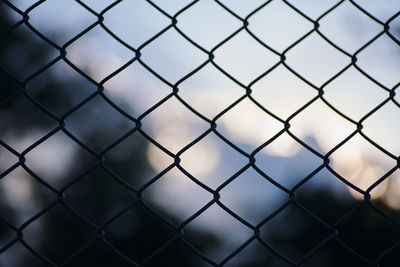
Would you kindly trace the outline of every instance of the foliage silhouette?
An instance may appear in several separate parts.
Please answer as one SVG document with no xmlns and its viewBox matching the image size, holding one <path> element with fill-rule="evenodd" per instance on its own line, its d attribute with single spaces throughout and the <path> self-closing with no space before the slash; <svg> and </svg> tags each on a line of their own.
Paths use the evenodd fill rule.
<svg viewBox="0 0 400 267">
<path fill-rule="evenodd" d="M 84 149 L 79 148 L 61 177 L 41 177 L 47 182 L 59 190 L 78 177 L 77 183 L 65 188 L 63 202 L 59 196 L 39 183 L 31 183 L 32 196 L 30 200 L 43 209 L 53 203 L 56 204 L 24 229 L 24 241 L 35 251 L 53 263 L 60 264 L 81 248 L 85 247 L 81 253 L 64 263 L 64 266 L 132 266 L 126 258 L 140 262 L 171 239 L 179 235 L 180 231 L 169 225 L 148 208 L 148 204 L 138 201 L 120 217 L 117 218 L 104 227 L 104 233 L 93 225 L 99 226 L 137 199 L 138 195 L 133 191 L 129 190 L 105 170 L 115 170 L 124 182 L 136 185 L 141 183 L 144 177 L 149 176 L 149 169 L 145 154 L 146 144 L 135 140 L 124 143 L 123 153 L 114 156 L 104 155 L 103 165 L 98 165 L 95 169 L 80 177 L 81 173 L 100 160 Z M 52 112 L 60 116 L 70 107 L 82 100 L 90 86 L 88 82 L 71 79 L 60 79 L 60 75 L 50 69 L 28 81 L 25 88 L 23 80 L 49 62 L 53 51 L 32 35 L 23 24 L 4 35 L 0 42 L 0 81 L 1 85 L 0 96 L 1 103 L 0 112 L 8 117 L 2 116 L 0 129 L 1 139 L 7 144 L 7 136 L 11 135 L 19 141 L 34 131 L 46 133 L 57 126 L 56 122 L 31 102 L 30 97 Z M 95 116 L 96 124 L 82 119 L 74 121 L 77 134 L 85 141 L 96 148 L 109 141 L 110 136 L 121 134 L 121 129 L 133 128 L 128 122 L 116 117 L 96 116 L 107 112 L 97 105 L 85 105 L 85 112 Z M 199 258 L 180 238 L 176 238 L 165 250 L 148 261 L 147 266 L 199 266 Z M 16 253 L 22 257 L 3 260 L 17 266 L 51 266 L 19 245 Z M 12 206 L 9 200 L 1 195 L 0 210 L 0 218 L 12 222 L 17 229 L 23 223 L 12 217 L 19 217 L 19 211 Z M 192 235 L 200 249 L 217 244 L 216 240 L 210 233 L 201 233 L 195 230 Z M 13 24 L 3 3 L 0 7 L 0 29 L 5 33 Z M 6 243 L 10 230 L 5 226 L 0 229 L 0 238 Z M 166 214 L 170 214 L 152 203 L 151 208 Z M 93 224 L 89 223 L 73 212 L 71 208 L 75 210 Z M 86 243 L 96 236 L 99 237 L 86 247 Z M 101 124 L 101 130 L 90 128 Z M 109 123 L 110 118 L 114 123 Z"/>
<path fill-rule="evenodd" d="M 139 263 L 170 240 L 174 240 L 167 248 L 146 262 L 148 266 L 206 266 L 179 236 L 180 232 L 164 221 L 146 205 L 146 193 L 143 202 L 139 201 L 140 194 L 128 189 L 108 170 L 114 170 L 122 180 L 139 190 L 149 172 L 145 143 L 133 139 L 124 144 L 123 153 L 106 153 L 103 158 L 99 158 L 80 147 L 60 178 L 42 177 L 63 193 L 63 198 L 38 183 L 31 184 L 32 196 L 29 200 L 42 209 L 54 203 L 52 207 L 23 230 L 24 236 L 23 240 L 39 253 L 55 264 L 60 264 L 67 260 L 63 266 L 132 266 L 126 258 Z M 94 90 L 89 83 L 79 79 L 63 79 L 50 68 L 25 84 L 23 80 L 49 62 L 56 50 L 47 46 L 30 32 L 23 24 L 0 38 L 0 107 L 1 123 L 0 130 L 1 140 L 7 143 L 10 137 L 21 140 L 34 131 L 47 132 L 57 126 L 58 122 L 48 116 L 33 103 L 33 99 L 60 116 Z M 261 238 L 294 261 L 298 261 L 332 232 L 292 204 L 288 209 L 262 228 Z M 363 208 L 337 226 L 338 238 L 364 257 L 373 260 L 399 239 L 398 224 L 390 224 L 387 219 L 376 212 L 368 203 L 364 201 Z M 76 120 L 76 134 L 93 147 L 98 148 L 109 142 L 111 137 L 120 135 L 122 130 L 134 127 L 129 121 L 100 115 L 107 112 L 97 105 L 85 105 L 87 117 Z M 317 190 L 298 195 L 297 202 L 331 224 L 360 202 L 348 198 L 338 197 L 326 192 Z M 305 261 L 303 266 L 368 266 L 332 239 Z M 11 234 L 15 238 L 18 234 L 6 224 L 19 228 L 26 220 L 21 221 L 20 211 L 4 193 L 5 187 L 0 187 L 0 241 L 7 246 Z M 263 246 L 251 250 L 251 257 L 245 257 L 232 265 L 247 267 L 264 266 L 285 266 L 285 262 L 273 255 Z M 19 241 L 5 250 L 1 257 L 8 257 L 7 250 L 17 246 L 18 257 L 0 261 L 10 263 L 14 266 L 51 266 L 20 245 Z M 217 250 L 221 242 L 212 234 L 193 229 L 191 238 L 196 240 L 198 250 Z M 0 31 L 5 32 L 12 27 L 13 23 L 3 2 L 0 7 Z M 398 246 L 383 259 L 381 266 L 399 266 L 400 254 Z M 398 222 L 399 212 L 390 209 L 380 202 L 373 202 Z M 152 208 L 173 218 L 170 212 L 150 203 Z M 108 221 L 130 204 L 133 204 L 125 213 L 114 220 Z M 93 170 L 80 177 L 91 166 L 95 166 Z M 17 92 L 21 92 L 4 103 L 3 102 Z M 101 125 L 100 131 L 95 125 Z"/>
</svg>

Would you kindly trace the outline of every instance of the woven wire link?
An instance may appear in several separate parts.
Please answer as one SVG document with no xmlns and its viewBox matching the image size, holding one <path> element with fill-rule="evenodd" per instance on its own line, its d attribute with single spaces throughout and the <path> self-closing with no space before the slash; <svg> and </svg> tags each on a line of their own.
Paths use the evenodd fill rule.
<svg viewBox="0 0 400 267">
<path fill-rule="evenodd" d="M 55 200 L 19 226 L 12 225 L 6 218 L 0 217 L 0 221 L 15 232 L 15 237 L 0 249 L 1 254 L 18 242 L 49 266 L 65 265 L 91 246 L 98 240 L 102 240 L 115 254 L 134 266 L 143 266 L 166 249 L 177 239 L 181 240 L 209 266 L 222 266 L 226 264 L 252 243 L 257 242 L 289 265 L 298 266 L 303 264 L 328 242 L 334 240 L 344 249 L 366 264 L 377 265 L 391 252 L 398 248 L 400 241 L 395 243 L 373 261 L 355 251 L 338 237 L 338 228 L 341 224 L 366 205 L 372 208 L 398 229 L 399 223 L 371 202 L 371 192 L 400 167 L 399 157 L 388 151 L 363 132 L 363 123 L 387 103 L 392 102 L 400 108 L 400 104 L 394 99 L 399 82 L 390 89 L 372 77 L 357 64 L 357 56 L 380 37 L 386 35 L 396 44 L 400 46 L 400 42 L 391 31 L 390 23 L 400 16 L 400 10 L 386 21 L 379 20 L 354 1 L 349 1 L 356 9 L 381 26 L 381 31 L 363 45 L 355 53 L 349 53 L 329 39 L 320 29 L 321 20 L 347 1 L 338 1 L 315 20 L 308 16 L 289 1 L 281 0 L 286 6 L 314 25 L 312 29 L 281 52 L 276 51 L 249 29 L 249 20 L 259 11 L 268 7 L 272 0 L 267 1 L 243 17 L 236 13 L 219 0 L 213 2 L 243 24 L 222 41 L 209 50 L 202 47 L 181 30 L 178 22 L 181 15 L 196 5 L 199 1 L 192 1 L 171 16 L 153 1 L 145 0 L 155 9 L 162 13 L 170 22 L 167 26 L 136 48 L 124 41 L 109 29 L 104 22 L 104 16 L 124 0 L 114 1 L 98 13 L 82 1 L 75 0 L 81 7 L 95 16 L 97 20 L 62 45 L 58 45 L 31 24 L 29 14 L 40 7 L 46 0 L 38 1 L 25 10 L 21 10 L 10 1 L 2 0 L 8 7 L 10 12 L 20 15 L 20 20 L 0 35 L 2 39 L 23 25 L 59 53 L 55 57 L 22 80 L 13 76 L 8 70 L 0 67 L 0 71 L 19 86 L 19 89 L 5 99 L 1 99 L 0 107 L 20 96 L 24 96 L 36 107 L 57 123 L 55 127 L 20 153 L 1 139 L 0 145 L 19 159 L 17 163 L 1 173 L 1 179 L 19 167 L 23 168 L 31 177 L 56 196 Z M 39 252 L 24 239 L 24 230 L 56 205 L 62 205 L 97 233 L 94 237 L 60 263 L 56 263 Z M 134 205 L 141 205 L 174 229 L 175 235 L 139 263 L 127 257 L 107 240 L 105 229 Z M 98 167 L 102 169 L 123 186 L 136 195 L 134 199 L 113 216 L 100 225 L 94 223 L 65 202 L 66 191 L 75 186 L 86 175 Z M 96 158 L 95 162 L 60 189 L 54 187 L 25 164 L 26 155 L 58 132 L 63 132 L 74 142 Z M 221 261 L 216 262 L 194 247 L 185 237 L 184 228 L 213 205 L 217 205 L 236 220 L 253 231 L 253 235 L 240 246 Z M 173 223 L 146 203 L 143 191 L 150 187 L 172 168 L 177 168 L 189 179 L 214 196 L 208 203 L 179 225 Z M 237 214 L 220 201 L 221 191 L 248 169 L 253 169 L 277 188 L 287 195 L 287 201 L 272 213 L 255 225 Z M 304 213 L 316 220 L 329 234 L 298 261 L 291 259 L 267 242 L 261 236 L 261 228 L 289 206 L 294 205 Z M 172 158 L 174 162 L 137 189 L 128 184 L 108 167 L 105 155 L 135 133 L 140 135 Z M 215 189 L 199 180 L 180 164 L 181 156 L 211 133 L 215 134 L 223 142 L 248 159 L 248 163 Z M 364 196 L 364 200 L 332 224 L 326 222 L 301 204 L 297 199 L 296 192 L 314 176 L 324 168 L 345 184 Z M 330 156 L 358 133 L 373 146 L 398 163 L 364 191 L 336 172 L 330 165 Z M 61 115 L 56 115 L 33 97 L 28 90 L 30 82 L 55 65 L 59 60 L 66 63 L 97 89 Z M 139 116 L 133 116 L 115 103 L 104 92 L 104 84 L 134 63 L 138 63 L 163 83 L 170 88 L 170 93 Z M 131 122 L 133 126 L 129 131 L 122 133 L 121 137 L 110 143 L 99 152 L 93 149 L 67 129 L 65 120 L 96 97 L 100 97 L 111 107 Z M 209 125 L 208 129 L 176 153 L 172 153 L 142 128 L 142 121 L 158 108 L 173 98 L 177 100 L 196 116 Z M 261 170 L 256 161 L 256 154 L 285 133 L 310 152 L 320 159 L 321 164 L 291 188 L 287 188 Z M 119 68 L 98 82 L 68 59 L 67 49 L 95 27 L 99 27 L 116 41 L 132 52 L 132 57 Z M 207 65 L 212 65 L 228 78 L 243 89 L 243 94 L 213 118 L 208 118 L 185 101 L 180 94 L 180 85 L 186 80 L 195 75 Z M 206 55 L 207 59 L 181 78 L 176 83 L 172 83 L 158 73 L 142 59 L 142 50 L 170 29 L 174 29 L 189 43 Z M 249 100 L 264 112 L 282 124 L 281 130 L 250 153 L 246 152 L 236 145 L 218 129 L 219 119 L 244 100 Z M 315 96 L 286 119 L 281 118 L 259 103 L 252 95 L 252 86 L 275 70 L 278 66 L 282 66 L 302 81 L 315 89 Z M 352 66 L 387 93 L 387 98 L 357 121 L 342 113 L 324 97 L 324 88 Z M 324 103 L 339 116 L 354 125 L 355 130 L 325 154 L 314 149 L 291 131 L 291 121 L 318 100 Z M 240 33 L 246 33 L 265 49 L 280 57 L 276 63 L 248 84 L 244 84 L 214 61 L 216 51 Z M 320 86 L 315 85 L 286 63 L 287 54 L 312 34 L 316 34 L 348 58 L 348 64 Z"/>
</svg>

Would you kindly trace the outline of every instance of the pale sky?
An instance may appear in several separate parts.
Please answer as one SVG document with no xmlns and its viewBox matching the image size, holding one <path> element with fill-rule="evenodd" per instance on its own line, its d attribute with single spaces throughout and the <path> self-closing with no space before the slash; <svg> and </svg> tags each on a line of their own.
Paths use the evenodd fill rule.
<svg viewBox="0 0 400 267">
<path fill-rule="evenodd" d="M 177 31 L 171 29 L 141 50 L 142 60 L 173 85 L 206 60 L 208 56 L 185 40 Z M 98 26 L 67 48 L 67 56 L 74 64 L 86 70 L 95 80 L 100 81 L 134 57 L 134 53 L 117 42 Z M 210 120 L 246 92 L 210 64 L 179 85 L 181 98 Z M 171 152 L 176 153 L 210 127 L 173 97 L 143 120 L 144 129 Z M 252 95 L 259 103 L 284 120 L 300 107 L 319 94 L 316 90 L 302 81 L 281 65 L 252 86 Z M 249 153 L 282 129 L 284 125 L 264 112 L 246 98 L 217 121 L 218 130 L 237 145 Z M 326 100 L 351 119 L 357 121 L 388 97 L 389 93 L 366 78 L 355 67 L 351 67 L 324 88 Z M 256 42 L 244 29 L 243 31 L 216 50 L 214 62 L 246 86 L 279 61 L 279 57 Z M 322 153 L 326 153 L 355 130 L 356 126 L 336 114 L 320 99 L 290 121 L 292 133 Z M 125 0 L 105 14 L 104 24 L 128 44 L 136 48 L 170 24 L 170 20 L 143 0 Z M 350 63 L 351 59 L 331 46 L 317 34 L 314 33 L 286 53 L 286 63 L 315 86 L 319 87 Z M 129 106 L 134 114 L 141 114 L 171 92 L 171 88 L 164 84 L 136 62 L 104 84 L 107 95 L 117 103 Z M 278 52 L 284 51 L 287 47 L 313 28 L 312 24 L 280 1 L 273 1 L 249 19 L 249 29 L 264 42 Z M 209 51 L 243 24 L 211 0 L 202 0 L 177 17 L 177 27 L 205 49 Z M 331 156 L 333 168 L 364 190 L 396 163 L 358 135 Z M 237 155 L 227 160 L 230 148 L 214 135 L 210 135 L 182 155 L 182 166 L 197 177 L 203 177 L 203 181 L 217 186 L 247 162 Z M 320 31 L 344 50 L 352 54 L 381 31 L 382 27 L 358 10 L 347 1 L 320 21 Z M 30 13 L 30 21 L 34 27 L 63 44 L 97 19 L 73 1 L 49 0 Z M 168 173 L 151 190 L 161 203 L 167 206 L 173 205 L 178 214 L 185 218 L 212 198 L 181 173 L 175 169 Z M 400 81 L 400 48 L 385 34 L 357 55 L 359 67 L 389 89 Z M 398 138 L 400 115 L 399 107 L 390 102 L 364 122 L 363 132 L 393 155 L 400 155 L 400 142 Z M 237 208 L 238 213 L 245 211 L 247 206 L 265 202 L 279 203 L 282 194 L 259 177 L 252 169 L 245 173 L 254 183 L 239 182 L 226 192 L 227 203 Z M 311 154 L 285 134 L 257 154 L 269 161 L 276 160 L 275 170 L 266 168 L 282 182 L 294 185 L 292 181 L 285 181 L 287 174 L 285 164 L 293 164 L 301 168 L 319 160 L 309 155 L 304 163 L 300 155 Z M 363 1 L 357 2 L 384 23 L 400 9 L 400 1 Z M 314 20 L 338 1 L 289 1 Z M 148 158 L 156 174 L 174 161 L 151 145 L 148 149 Z M 221 1 L 243 18 L 264 1 Z M 190 1 L 153 1 L 172 15 Z M 198 225 L 208 226 L 219 211 L 213 209 L 199 219 Z M 400 209 L 400 204 L 392 199 L 400 194 L 400 183 L 391 183 L 396 188 L 387 199 L 389 205 Z M 110 1 L 83 1 L 98 12 Z M 233 197 L 244 190 L 256 197 L 245 200 Z M 23 9 L 31 5 L 34 1 L 17 0 L 14 5 Z M 65 63 L 57 69 L 71 77 L 75 75 Z M 262 189 L 270 192 L 270 199 L 262 198 Z M 391 26 L 400 28 L 400 18 L 392 22 Z M 376 197 L 383 195 L 384 189 L 377 189 Z M 344 187 L 336 181 L 336 188 Z"/>
</svg>

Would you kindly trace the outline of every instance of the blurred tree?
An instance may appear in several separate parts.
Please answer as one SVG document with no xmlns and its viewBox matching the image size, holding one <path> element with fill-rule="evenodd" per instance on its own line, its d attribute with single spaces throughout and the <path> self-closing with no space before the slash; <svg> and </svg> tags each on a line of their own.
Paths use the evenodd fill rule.
<svg viewBox="0 0 400 267">
<path fill-rule="evenodd" d="M 180 238 L 173 239 L 180 233 L 147 207 L 143 202 L 135 201 L 139 195 L 123 184 L 139 185 L 148 171 L 144 142 L 132 141 L 124 144 L 123 153 L 105 153 L 103 161 L 82 148 L 77 152 L 61 177 L 50 181 L 58 189 L 65 187 L 64 200 L 58 203 L 24 229 L 24 239 L 34 250 L 58 265 L 67 259 L 66 266 L 132 266 L 127 259 L 140 263 L 167 242 L 173 240 L 168 247 L 147 262 L 149 266 L 207 266 Z M 72 79 L 60 79 L 56 72 L 49 69 L 26 83 L 25 79 L 56 57 L 58 51 L 39 39 L 22 24 L 8 33 L 16 21 L 9 14 L 10 8 L 0 1 L 0 139 L 6 143 L 9 135 L 18 140 L 36 130 L 46 132 L 58 126 L 57 122 L 32 102 L 31 97 L 56 114 L 61 115 L 84 98 L 92 85 L 84 80 Z M 281 216 L 262 229 L 262 238 L 278 250 L 286 254 L 295 261 L 300 259 L 331 232 L 296 207 L 291 207 L 284 211 Z M 338 227 L 338 238 L 365 257 L 374 259 L 393 243 L 399 240 L 398 228 L 389 223 L 387 219 L 366 205 Z M 97 148 L 110 142 L 108 137 L 123 134 L 125 130 L 133 127 L 129 121 L 104 116 L 107 111 L 100 106 L 87 104 L 85 111 L 88 116 L 77 120 L 77 129 L 84 141 Z M 305 207 L 331 223 L 359 203 L 353 200 L 338 198 L 327 192 L 314 191 L 300 195 L 298 201 Z M 303 266 L 367 266 L 332 240 L 319 249 L 305 262 Z M 5 221 L 16 222 L 20 214 L 6 197 L 0 180 L 0 224 L 0 240 L 2 245 L 7 245 L 10 240 L 10 233 L 17 237 Z M 8 262 L 12 266 L 46 266 L 45 262 L 37 256 L 20 246 L 14 254 L 7 254 L 16 244 L 4 251 L 0 257 L 11 257 L 0 262 Z M 246 258 L 237 266 L 285 266 L 284 262 L 263 248 L 257 248 Z M 58 196 L 37 183 L 31 185 L 32 195 L 31 201 L 43 208 L 57 200 Z M 197 240 L 198 250 L 218 249 L 218 242 L 212 234 L 192 230 L 192 239 Z M 398 248 L 385 257 L 380 266 L 398 266 L 400 261 Z M 400 218 L 399 212 L 392 210 L 378 202 L 374 203 L 396 220 Z M 170 213 L 153 204 L 152 208 L 165 214 Z M 120 216 L 114 217 L 131 203 L 133 205 Z M 114 170 L 123 181 L 111 174 L 108 170 Z M 101 131 L 96 131 L 94 121 L 101 126 Z M 94 168 L 81 177 L 79 176 L 95 164 Z M 77 183 L 70 183 L 79 177 Z M 20 227 L 21 223 L 13 227 Z"/>
<path fill-rule="evenodd" d="M 400 216 L 400 212 L 389 208 L 380 201 L 373 201 L 374 204 L 397 223 L 392 223 L 366 203 L 357 211 L 337 226 L 338 238 L 357 253 L 373 262 L 377 258 L 393 245 L 400 240 L 400 232 L 398 228 L 398 223 Z M 284 210 L 278 219 L 271 221 L 269 227 L 261 228 L 263 240 L 293 261 L 298 262 L 308 253 L 333 232 L 324 227 L 311 216 L 307 215 L 301 210 L 293 206 Z M 307 191 L 296 199 L 301 205 L 331 225 L 360 203 L 354 199 L 338 197 L 327 191 L 316 191 Z M 324 266 L 328 267 L 345 266 L 373 266 L 363 261 L 339 244 L 336 239 L 332 239 L 314 252 L 301 266 Z M 250 259 L 243 263 L 242 267 L 275 266 L 292 266 L 271 253 L 265 247 L 258 247 L 257 252 L 253 253 L 259 256 L 254 259 Z M 386 255 L 379 266 L 398 266 L 400 261 L 399 246 Z"/>
<path fill-rule="evenodd" d="M 139 185 L 149 170 L 145 154 L 146 144 L 133 140 L 124 144 L 123 153 L 107 153 L 103 156 L 97 156 L 80 147 L 67 167 L 61 166 L 65 171 L 61 178 L 42 177 L 40 171 L 36 174 L 60 191 L 65 186 L 64 196 L 65 200 L 57 202 L 58 196 L 39 183 L 31 183 L 32 196 L 29 200 L 39 207 L 44 208 L 53 203 L 57 203 L 23 229 L 24 239 L 36 252 L 55 264 L 59 264 L 73 255 L 65 265 L 70 266 L 132 266 L 127 259 L 137 262 L 141 262 L 171 239 L 175 240 L 148 262 L 148 266 L 193 266 L 200 265 L 200 259 L 177 235 L 181 232 L 167 223 L 139 200 L 135 190 L 123 184 Z M 61 116 L 71 107 L 82 101 L 87 94 L 85 88 L 93 86 L 83 79 L 60 79 L 56 72 L 51 68 L 25 82 L 28 77 L 40 69 L 53 58 L 57 51 L 39 39 L 23 24 L 9 31 L 16 22 L 9 14 L 12 10 L 1 1 L 0 6 L 0 29 L 2 33 L 0 41 L 0 139 L 7 144 L 10 135 L 13 140 L 20 140 L 37 129 L 45 134 L 58 126 L 58 122 L 39 108 L 35 101 L 56 116 Z M 85 105 L 86 117 L 74 121 L 77 134 L 92 147 L 98 148 L 110 143 L 110 136 L 120 136 L 133 127 L 131 122 L 115 116 L 106 116 L 108 109 L 92 103 Z M 19 246 L 16 252 L 18 258 L 1 260 L 16 266 L 47 266 L 44 260 Z M 0 218 L 8 221 L 17 222 L 12 217 L 18 216 L 18 209 L 14 209 L 11 200 L 0 194 Z M 212 235 L 192 230 L 192 237 L 198 241 L 199 249 L 216 245 L 216 240 Z M 0 220 L 0 239 L 7 244 L 9 230 Z M 164 214 L 170 213 L 153 204 L 152 208 Z M 118 217 L 119 212 L 133 202 L 132 206 Z M 110 170 L 115 170 L 121 178 L 110 174 Z M 5 252 L 0 257 L 13 257 Z M 80 181 L 66 186 L 76 178 Z M 101 162 L 93 170 L 89 167 Z M 101 130 L 94 128 L 101 124 Z M 21 224 L 13 225 L 18 228 Z M 87 170 L 91 170 L 81 176 Z"/>
</svg>

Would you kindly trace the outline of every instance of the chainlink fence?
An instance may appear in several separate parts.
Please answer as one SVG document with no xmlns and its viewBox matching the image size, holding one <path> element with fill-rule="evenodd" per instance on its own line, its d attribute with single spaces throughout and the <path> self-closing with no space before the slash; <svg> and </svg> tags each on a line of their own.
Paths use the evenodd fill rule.
<svg viewBox="0 0 400 267">
<path fill-rule="evenodd" d="M 15 197 L 24 199 L 24 194 L 31 194 L 26 203 L 1 198 L 1 254 L 3 266 L 87 266 L 93 265 L 117 266 L 332 266 L 342 257 L 349 266 L 397 266 L 399 259 L 399 217 L 397 212 L 371 199 L 371 193 L 397 171 L 400 165 L 399 156 L 388 150 L 363 132 L 363 123 L 390 102 L 400 108 L 395 96 L 399 83 L 389 87 L 380 82 L 357 64 L 359 55 L 383 36 L 389 37 L 396 46 L 400 44 L 392 23 L 400 17 L 400 11 L 394 9 L 389 19 L 382 21 L 363 7 L 363 1 L 336 1 L 316 19 L 311 18 L 291 1 L 280 2 L 314 27 L 279 53 L 251 30 L 249 20 L 263 10 L 267 10 L 273 1 L 266 1 L 243 17 L 230 8 L 229 1 L 214 1 L 215 5 L 242 25 L 211 49 L 205 49 L 180 28 L 180 16 L 197 6 L 201 1 L 186 2 L 178 12 L 171 14 L 163 10 L 156 1 L 144 1 L 169 20 L 169 24 L 140 45 L 133 46 L 107 27 L 105 16 L 124 1 L 111 1 L 100 11 L 94 11 L 86 1 L 69 1 L 98 19 L 61 45 L 31 24 L 31 14 L 41 9 L 48 1 L 34 1 L 24 10 L 12 1 L 2 0 L 1 57 L 1 135 L 2 157 L 12 159 L 2 163 L 0 183 L 10 177 L 15 180 L 20 176 L 28 177 L 29 189 L 19 182 L 11 183 Z M 250 169 L 262 176 L 264 181 L 285 194 L 285 201 L 255 223 L 240 215 L 223 202 L 224 189 Z M 257 154 L 284 134 L 288 134 L 298 144 L 319 159 L 319 165 L 292 186 L 288 187 L 263 171 L 256 159 Z M 175 99 L 195 116 L 207 124 L 207 129 L 175 153 L 168 149 L 143 127 L 142 122 L 171 99 Z M 138 64 L 169 89 L 169 93 L 140 114 L 134 114 L 111 99 L 105 91 L 105 84 L 133 64 Z M 356 136 L 360 136 L 394 162 L 389 170 L 362 189 L 332 167 L 331 155 Z M 99 29 L 131 52 L 131 59 L 99 81 L 69 58 L 68 48 L 95 29 Z M 213 188 L 181 165 L 182 156 L 211 134 L 215 134 L 219 140 L 248 162 L 242 166 L 231 166 L 235 173 Z M 216 115 L 209 118 L 187 102 L 181 95 L 181 84 L 195 76 L 206 66 L 212 66 L 243 90 L 241 95 Z M 148 201 L 146 192 L 173 169 L 177 170 L 209 196 L 207 203 L 182 221 L 171 220 L 167 211 L 158 209 Z M 314 94 L 311 99 L 286 118 L 280 117 L 253 97 L 253 87 L 279 67 L 283 67 L 313 89 Z M 207 56 L 206 60 L 184 75 L 176 82 L 171 82 L 146 63 L 143 50 L 171 30 L 175 30 L 188 44 Z M 218 128 L 220 119 L 243 101 L 249 101 L 281 125 L 279 131 L 249 153 Z M 291 131 L 291 122 L 313 106 L 317 101 L 321 101 L 338 116 L 352 124 L 354 130 L 326 153 L 319 151 Z M 354 68 L 387 95 L 383 100 L 356 120 L 343 113 L 325 98 L 325 88 L 351 68 Z M 324 169 L 363 198 L 330 221 L 301 201 L 298 191 Z M 302 75 L 300 71 L 287 63 L 291 51 L 312 35 L 316 34 L 348 60 L 348 64 L 318 86 Z M 217 52 L 239 34 L 245 34 L 279 59 L 246 85 L 217 62 Z M 380 31 L 351 54 L 325 35 L 320 28 L 326 18 L 345 3 L 350 4 L 361 14 L 380 27 Z M 219 259 L 204 251 L 217 251 L 218 243 L 211 233 L 194 230 L 193 238 L 189 238 L 190 226 L 196 218 L 217 205 L 231 218 L 251 232 L 246 239 Z M 54 136 L 61 133 L 68 137 L 64 143 L 78 148 L 85 157 L 77 157 L 74 162 L 43 163 L 47 169 L 61 168 L 67 178 L 58 183 L 30 167 L 29 159 L 43 160 L 39 148 Z M 162 171 L 139 184 L 127 178 L 133 174 L 129 167 L 139 169 L 147 164 L 143 152 L 145 142 L 168 156 L 169 162 Z M 310 231 L 302 228 L 299 234 L 290 230 L 303 223 L 295 218 L 285 216 L 288 229 L 282 230 L 264 227 L 289 209 L 293 209 L 313 223 Z M 287 246 L 296 245 L 302 252 L 295 257 L 284 249 L 282 243 L 266 238 L 266 231 L 288 232 L 283 242 Z M 60 62 L 67 64 L 80 82 L 66 80 L 48 73 Z M 315 206 L 321 201 L 323 214 L 334 215 L 335 200 L 329 199 L 325 202 L 316 197 L 307 202 Z M 78 128 L 89 129 L 84 139 L 69 128 L 69 118 L 82 117 Z M 359 249 L 347 238 L 368 224 L 374 224 L 356 237 L 358 244 L 370 244 L 369 249 Z M 17 139 L 20 134 L 35 131 L 41 129 L 34 140 Z M 129 122 L 121 126 L 106 112 L 117 113 Z M 100 102 L 107 107 L 91 117 L 85 117 L 85 112 L 91 113 Z M 98 120 L 101 125 L 97 135 L 91 133 L 91 124 Z M 92 145 L 107 135 L 106 143 L 98 150 Z M 50 158 L 68 149 L 64 147 L 51 151 Z M 53 51 L 49 60 L 40 54 L 46 54 L 41 46 Z M 140 139 L 131 146 L 126 143 L 133 135 Z M 85 86 L 95 88 L 85 94 L 72 93 L 76 91 L 83 92 Z M 29 36 L 18 33 L 22 27 L 29 29 Z M 40 41 L 23 46 L 30 38 L 35 38 Z M 383 247 L 373 250 L 378 240 L 384 243 Z M 140 209 L 133 214 L 125 218 L 131 209 Z M 141 171 L 132 175 L 141 181 Z M 115 182 L 119 187 L 110 186 L 109 181 Z M 59 215 L 58 209 L 62 210 L 66 215 Z M 17 140 L 18 149 L 13 142 L 8 140 Z M 111 160 L 113 152 L 119 155 Z M 125 217 L 123 224 L 116 222 Z M 14 19 L 6 19 L 11 13 Z M 236 51 L 240 55 L 248 51 Z"/>
</svg>

